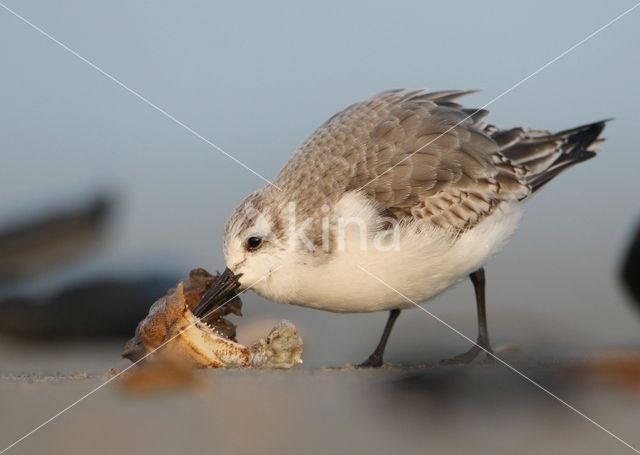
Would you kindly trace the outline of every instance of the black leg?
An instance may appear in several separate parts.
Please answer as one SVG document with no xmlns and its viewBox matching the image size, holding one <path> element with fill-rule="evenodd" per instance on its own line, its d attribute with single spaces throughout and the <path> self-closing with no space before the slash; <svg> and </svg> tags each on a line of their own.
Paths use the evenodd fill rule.
<svg viewBox="0 0 640 455">
<path fill-rule="evenodd" d="M 478 322 L 478 333 L 477 344 L 465 353 L 443 361 L 443 363 L 451 364 L 452 363 L 468 363 L 475 359 L 480 354 L 486 351 L 493 353 L 489 339 L 487 320 L 485 294 L 485 273 L 483 268 L 481 268 L 470 274 L 470 278 L 473 284 L 476 298 Z M 493 359 L 488 354 L 487 359 Z"/>
<path fill-rule="evenodd" d="M 383 357 L 385 348 L 392 329 L 396 320 L 400 314 L 401 310 L 397 309 L 389 311 L 389 316 L 387 321 L 381 338 L 376 348 L 366 361 L 358 365 L 358 367 L 379 367 L 383 365 Z"/>
</svg>

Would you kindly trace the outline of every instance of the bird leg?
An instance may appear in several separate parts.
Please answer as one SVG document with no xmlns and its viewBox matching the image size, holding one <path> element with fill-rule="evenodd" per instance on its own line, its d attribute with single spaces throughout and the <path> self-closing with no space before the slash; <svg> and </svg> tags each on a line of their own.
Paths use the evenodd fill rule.
<svg viewBox="0 0 640 455">
<path fill-rule="evenodd" d="M 389 312 L 389 316 L 386 323 L 383 333 L 379 342 L 373 353 L 369 356 L 367 360 L 356 366 L 360 368 L 372 367 L 373 368 L 383 366 L 383 357 L 385 348 L 392 329 L 396 320 L 400 314 L 400 309 L 394 309 Z"/>
<path fill-rule="evenodd" d="M 489 339 L 485 299 L 485 273 L 483 267 L 468 275 L 473 283 L 476 298 L 478 322 L 478 333 L 477 344 L 464 353 L 442 361 L 445 364 L 450 364 L 469 363 L 475 359 L 478 355 L 484 352 L 493 354 Z M 493 359 L 491 355 L 487 354 L 487 360 Z"/>
</svg>

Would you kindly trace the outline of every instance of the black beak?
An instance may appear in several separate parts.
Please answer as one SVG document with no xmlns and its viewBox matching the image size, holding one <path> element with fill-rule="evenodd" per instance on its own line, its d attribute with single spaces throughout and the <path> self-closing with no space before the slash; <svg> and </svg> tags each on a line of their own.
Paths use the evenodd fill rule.
<svg viewBox="0 0 640 455">
<path fill-rule="evenodd" d="M 194 309 L 193 313 L 196 317 L 201 318 L 208 313 L 227 303 L 237 295 L 237 291 L 240 285 L 239 280 L 241 274 L 235 275 L 230 269 L 226 268 L 223 273 L 219 276 L 213 285 L 208 289 Z"/>
</svg>

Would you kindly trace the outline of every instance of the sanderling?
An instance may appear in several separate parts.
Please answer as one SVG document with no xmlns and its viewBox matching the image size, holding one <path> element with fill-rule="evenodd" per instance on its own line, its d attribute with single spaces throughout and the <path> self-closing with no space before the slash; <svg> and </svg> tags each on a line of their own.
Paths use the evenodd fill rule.
<svg viewBox="0 0 640 455">
<path fill-rule="evenodd" d="M 252 288 L 270 300 L 335 312 L 355 312 L 390 311 L 380 343 L 362 366 L 381 366 L 387 338 L 401 310 L 413 306 L 406 298 L 423 303 L 469 275 L 475 289 L 478 318 L 478 345 L 454 360 L 471 361 L 483 348 L 490 351 L 484 296 L 485 278 L 483 266 L 506 242 L 519 222 L 523 202 L 560 172 L 593 156 L 605 123 L 601 121 L 556 133 L 522 128 L 500 129 L 485 122 L 488 111 L 465 108 L 455 101 L 470 91 L 448 91 L 436 92 L 392 90 L 349 107 L 330 118 L 295 153 L 272 184 L 247 197 L 232 215 L 225 230 L 224 251 L 228 274 L 241 274 L 241 286 L 269 275 Z M 384 280 L 385 285 L 372 279 L 363 269 Z"/>
</svg>

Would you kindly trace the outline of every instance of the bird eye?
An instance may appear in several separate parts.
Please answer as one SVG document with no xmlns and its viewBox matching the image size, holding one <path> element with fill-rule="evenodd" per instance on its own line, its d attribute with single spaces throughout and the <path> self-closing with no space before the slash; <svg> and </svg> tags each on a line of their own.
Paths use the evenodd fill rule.
<svg viewBox="0 0 640 455">
<path fill-rule="evenodd" d="M 246 244 L 247 250 L 252 251 L 257 249 L 261 246 L 263 241 L 260 237 L 253 236 L 248 238 Z"/>
</svg>

